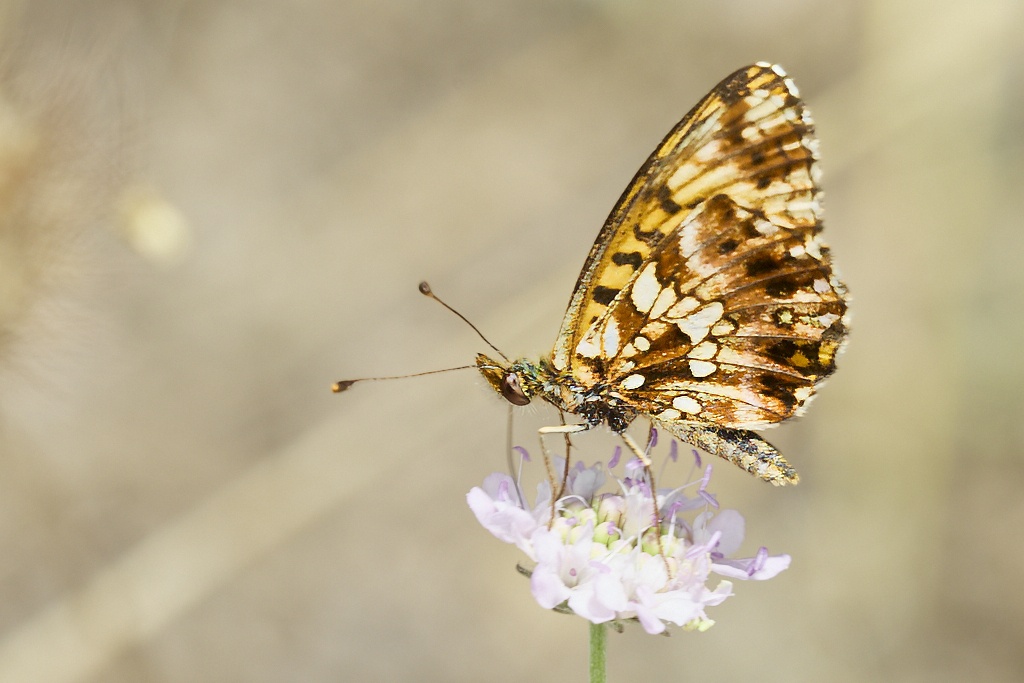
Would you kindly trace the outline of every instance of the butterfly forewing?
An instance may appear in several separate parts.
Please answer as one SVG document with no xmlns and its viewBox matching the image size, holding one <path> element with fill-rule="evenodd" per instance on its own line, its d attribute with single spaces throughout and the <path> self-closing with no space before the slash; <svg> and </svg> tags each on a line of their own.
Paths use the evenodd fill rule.
<svg viewBox="0 0 1024 683">
<path fill-rule="evenodd" d="M 720 193 L 729 197 L 740 207 L 756 211 L 774 224 L 793 230 L 813 230 L 820 220 L 820 213 L 815 164 L 817 146 L 811 121 L 793 85 L 778 66 L 759 64 L 739 70 L 719 84 L 670 132 L 638 172 L 606 222 L 585 263 L 570 303 L 552 356 L 553 365 L 558 371 L 587 372 L 589 363 L 574 365 L 575 349 L 588 328 L 604 314 L 610 304 L 637 274 L 656 248 L 702 202 Z"/>
<path fill-rule="evenodd" d="M 816 166 L 817 148 L 811 121 L 791 82 L 778 67 L 760 64 L 738 71 L 720 84 L 669 134 L 634 179 L 598 237 L 574 292 L 552 359 L 555 368 L 568 373 L 580 384 L 610 392 L 643 414 L 667 426 L 695 422 L 725 428 L 765 427 L 797 414 L 818 383 L 834 370 L 834 359 L 845 337 L 845 289 L 833 273 L 828 250 L 819 238 L 821 214 Z"/>
</svg>

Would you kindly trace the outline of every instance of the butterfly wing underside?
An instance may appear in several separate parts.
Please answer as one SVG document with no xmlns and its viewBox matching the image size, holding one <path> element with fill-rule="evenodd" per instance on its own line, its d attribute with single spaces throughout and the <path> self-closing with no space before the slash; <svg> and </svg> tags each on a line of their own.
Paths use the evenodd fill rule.
<svg viewBox="0 0 1024 683">
<path fill-rule="evenodd" d="M 552 358 L 552 365 L 584 386 L 602 388 L 692 444 L 722 456 L 774 483 L 796 482 L 796 473 L 769 444 L 748 429 L 768 426 L 799 413 L 818 383 L 834 370 L 834 359 L 845 338 L 845 289 L 832 272 L 828 249 L 819 238 L 821 215 L 814 127 L 793 85 L 779 67 L 760 63 L 740 70 L 723 81 L 672 130 L 639 171 L 607 221 L 589 255 L 569 305 Z"/>
</svg>

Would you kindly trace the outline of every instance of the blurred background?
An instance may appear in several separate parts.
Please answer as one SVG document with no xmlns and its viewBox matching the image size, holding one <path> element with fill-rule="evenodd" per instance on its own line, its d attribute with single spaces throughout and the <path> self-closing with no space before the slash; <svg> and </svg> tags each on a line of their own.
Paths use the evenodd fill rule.
<svg viewBox="0 0 1024 683">
<path fill-rule="evenodd" d="M 464 503 L 465 492 L 504 465 L 505 405 L 475 373 L 461 372 L 328 392 L 335 379 L 464 365 L 484 346 L 459 321 L 415 290 L 423 278 L 510 354 L 541 355 L 550 349 L 579 267 L 614 200 L 665 132 L 723 76 L 757 59 L 784 64 L 814 113 L 822 148 L 829 243 L 854 296 L 852 340 L 836 374 L 804 418 L 768 434 L 803 474 L 799 488 L 777 490 L 725 465 L 715 471 L 720 499 L 746 514 L 749 554 L 762 545 L 794 556 L 792 568 L 770 583 L 739 583 L 709 632 L 652 639 L 636 627 L 609 638 L 611 680 L 907 681 L 1024 680 L 1024 462 L 1024 366 L 1017 357 L 1024 342 L 1024 174 L 1024 7 L 1018 2 L 761 0 L 725 2 L 497 1 L 462 0 L 243 2 L 37 0 L 2 3 L 0 28 L 0 681 L 461 681 L 584 680 L 586 624 L 538 608 L 514 566 L 520 555 L 482 531 Z M 553 410 L 531 408 L 516 422 L 516 441 L 533 447 L 533 428 L 556 419 Z M 616 439 L 599 432 L 576 440 L 590 459 L 607 459 Z"/>
</svg>

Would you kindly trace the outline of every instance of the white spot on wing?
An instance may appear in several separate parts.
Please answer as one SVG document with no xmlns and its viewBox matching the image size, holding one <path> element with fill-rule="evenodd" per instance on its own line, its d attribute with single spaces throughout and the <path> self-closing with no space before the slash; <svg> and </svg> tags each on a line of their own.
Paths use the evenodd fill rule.
<svg viewBox="0 0 1024 683">
<path fill-rule="evenodd" d="M 700 304 L 699 300 L 693 297 L 685 297 L 669 309 L 666 313 L 666 317 L 671 320 L 682 318 L 698 308 Z"/>
<path fill-rule="evenodd" d="M 596 358 L 600 353 L 600 348 L 594 343 L 592 334 L 588 334 L 580 341 L 576 348 L 576 354 L 586 358 Z"/>
<path fill-rule="evenodd" d="M 818 320 L 819 324 L 826 328 L 830 327 L 833 323 L 839 319 L 839 316 L 833 313 L 829 313 L 818 316 Z"/>
<path fill-rule="evenodd" d="M 652 318 L 658 318 L 662 316 L 676 300 L 676 295 L 671 287 L 665 287 L 659 294 L 650 310 L 649 315 Z"/>
<path fill-rule="evenodd" d="M 687 355 L 690 358 L 701 360 L 708 360 L 714 357 L 718 349 L 718 345 L 711 341 L 704 341 L 693 348 Z"/>
<path fill-rule="evenodd" d="M 632 390 L 636 389 L 643 385 L 645 381 L 645 376 L 638 374 L 632 374 L 625 378 L 620 384 L 623 389 Z"/>
<path fill-rule="evenodd" d="M 700 226 L 696 218 L 703 212 L 705 204 L 701 204 L 685 220 L 684 224 L 679 232 L 679 240 L 678 244 L 680 253 L 683 259 L 687 259 L 699 250 L 701 246 L 700 235 Z"/>
<path fill-rule="evenodd" d="M 637 350 L 641 352 L 645 352 L 650 349 L 650 343 L 647 337 L 639 336 L 634 339 L 633 344 Z"/>
<path fill-rule="evenodd" d="M 812 181 L 810 176 L 810 172 L 807 167 L 797 167 L 790 170 L 786 180 L 797 187 L 806 188 L 812 185 Z M 802 143 L 796 142 L 788 149 L 795 150 L 802 148 Z"/>
<path fill-rule="evenodd" d="M 788 142 L 789 143 L 783 143 L 780 147 L 783 151 L 790 152 L 805 148 L 802 139 Z M 806 176 L 806 171 L 803 169 L 793 169 L 790 173 L 790 177 L 793 178 L 800 174 Z"/>
<path fill-rule="evenodd" d="M 720 364 L 728 364 L 741 366 L 746 365 L 748 366 L 756 362 L 756 358 L 748 353 L 742 353 L 728 347 L 724 346 L 719 350 L 716 358 Z"/>
<path fill-rule="evenodd" d="M 735 331 L 736 325 L 732 322 L 728 320 L 722 320 L 715 324 L 710 330 L 712 335 L 719 336 L 730 334 Z"/>
<path fill-rule="evenodd" d="M 669 408 L 655 415 L 655 418 L 668 422 L 672 421 L 677 420 L 682 416 L 679 410 L 673 408 Z"/>
<path fill-rule="evenodd" d="M 820 143 L 816 138 L 809 136 L 804 136 L 802 139 L 804 146 L 811 152 L 812 158 L 817 159 L 820 152 Z"/>
<path fill-rule="evenodd" d="M 820 249 L 821 245 L 818 239 L 812 236 L 805 241 L 805 248 L 808 254 L 819 261 L 823 258 Z"/>
<path fill-rule="evenodd" d="M 657 339 L 667 332 L 670 326 L 661 320 L 651 320 L 641 329 L 641 333 L 648 339 Z"/>
<path fill-rule="evenodd" d="M 696 344 L 706 337 L 711 326 L 723 316 L 724 308 L 721 302 L 716 301 L 707 305 L 688 316 L 675 321 L 679 328 L 683 332 Z"/>
<path fill-rule="evenodd" d="M 771 236 L 775 234 L 779 231 L 779 227 L 769 221 L 761 219 L 754 219 L 754 228 L 761 234 L 767 236 Z"/>
<path fill-rule="evenodd" d="M 714 363 L 703 360 L 691 360 L 688 362 L 690 370 L 694 377 L 699 378 L 705 377 L 713 373 L 718 368 Z"/>
<path fill-rule="evenodd" d="M 700 413 L 702 409 L 702 405 L 690 396 L 681 395 L 674 398 L 672 406 L 680 411 L 695 415 Z"/>
<path fill-rule="evenodd" d="M 722 144 L 716 140 L 712 140 L 707 143 L 695 153 L 692 158 L 702 162 L 706 162 L 721 156 L 721 148 Z"/>
<path fill-rule="evenodd" d="M 605 328 L 602 338 L 602 344 L 605 355 L 609 357 L 615 356 L 618 352 L 620 339 L 618 324 L 616 318 L 610 318 Z"/>
<path fill-rule="evenodd" d="M 661 286 L 657 278 L 655 271 L 655 265 L 652 261 L 641 272 L 634 283 L 631 292 L 631 299 L 638 311 L 645 314 L 650 311 L 661 290 Z"/>
</svg>

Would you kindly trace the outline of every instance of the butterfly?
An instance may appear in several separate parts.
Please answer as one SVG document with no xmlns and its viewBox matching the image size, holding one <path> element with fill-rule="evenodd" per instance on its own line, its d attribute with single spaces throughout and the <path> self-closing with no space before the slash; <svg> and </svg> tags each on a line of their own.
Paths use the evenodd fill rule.
<svg viewBox="0 0 1024 683">
<path fill-rule="evenodd" d="M 759 63 L 740 69 L 722 81 L 672 129 L 635 175 L 603 226 L 580 273 L 551 354 L 539 360 L 496 360 L 480 353 L 474 363 L 491 387 L 514 406 L 541 399 L 582 421 L 540 429 L 542 446 L 544 434 L 582 432 L 603 424 L 620 435 L 632 451 L 648 464 L 643 448 L 625 431 L 638 416 L 705 452 L 716 455 L 775 485 L 798 482 L 798 475 L 776 448 L 752 431 L 800 414 L 824 379 L 831 375 L 847 336 L 847 293 L 833 270 L 829 250 L 821 239 L 822 217 L 818 145 L 811 118 L 792 81 L 778 65 Z"/>
</svg>

